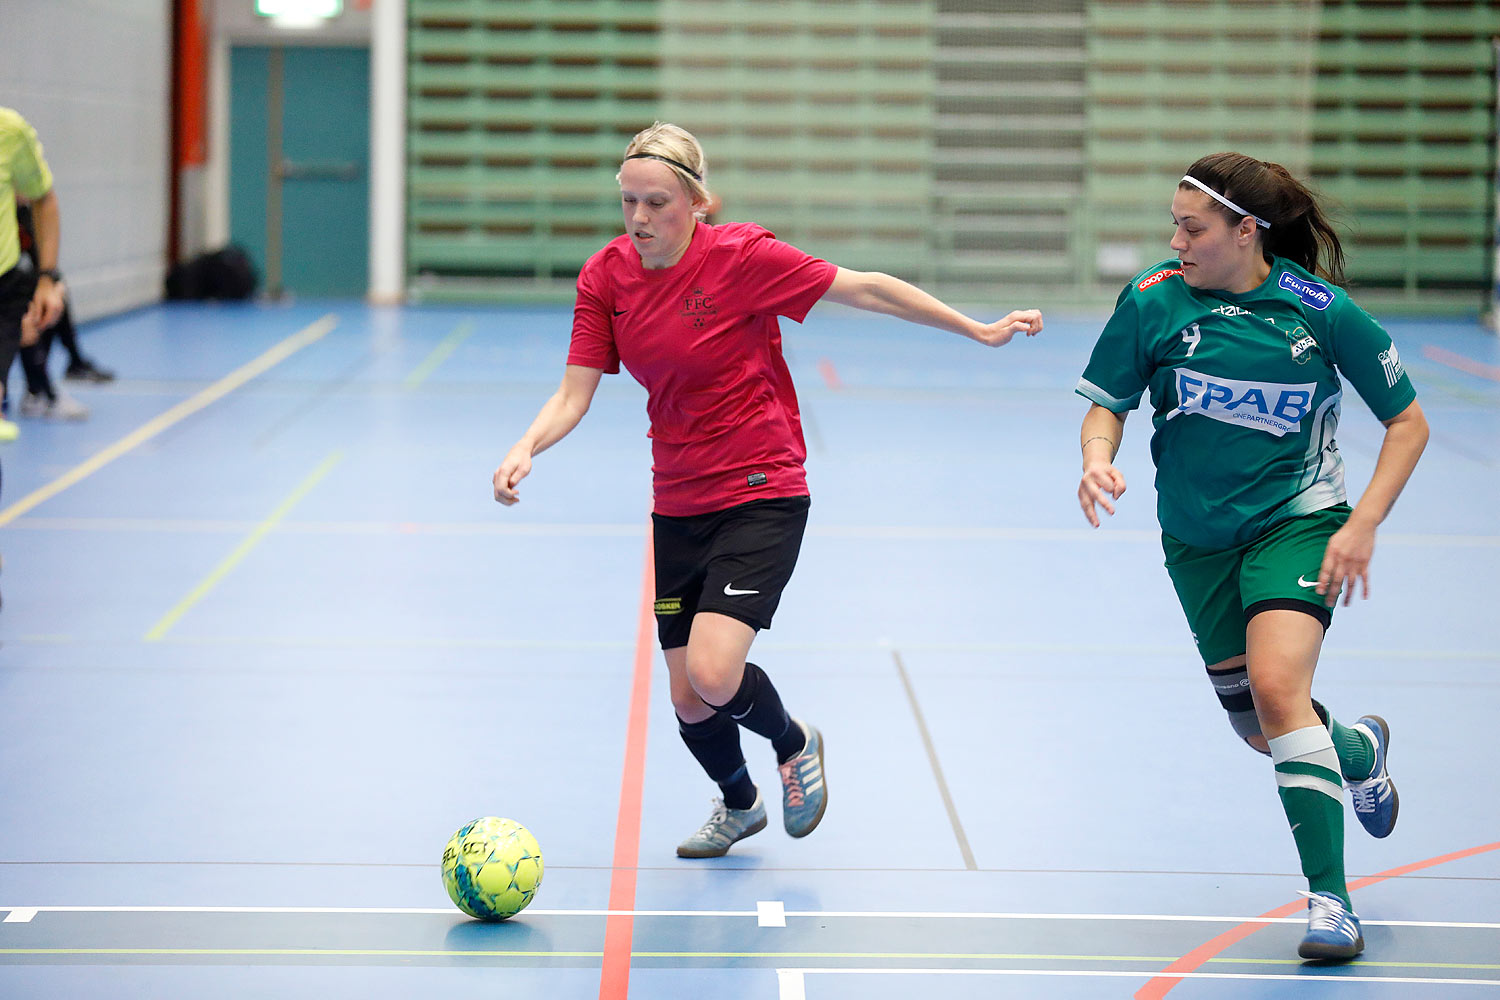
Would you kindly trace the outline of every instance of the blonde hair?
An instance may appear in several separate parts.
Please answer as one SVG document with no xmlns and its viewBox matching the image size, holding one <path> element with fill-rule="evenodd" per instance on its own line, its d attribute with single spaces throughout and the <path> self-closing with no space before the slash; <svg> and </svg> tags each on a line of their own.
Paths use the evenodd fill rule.
<svg viewBox="0 0 1500 1000">
<path fill-rule="evenodd" d="M 715 200 L 706 185 L 707 163 L 701 144 L 690 132 L 676 125 L 657 121 L 650 127 L 636 134 L 625 149 L 625 159 L 642 154 L 677 162 L 665 164 L 678 178 L 692 202 L 706 206 L 693 214 L 700 219 L 706 215 Z M 689 171 L 698 174 L 696 179 Z"/>
</svg>

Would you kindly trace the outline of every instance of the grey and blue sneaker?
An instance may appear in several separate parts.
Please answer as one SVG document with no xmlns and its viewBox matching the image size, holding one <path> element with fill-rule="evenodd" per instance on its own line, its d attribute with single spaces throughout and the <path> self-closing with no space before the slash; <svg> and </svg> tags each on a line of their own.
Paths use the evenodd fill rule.
<svg viewBox="0 0 1500 1000">
<path fill-rule="evenodd" d="M 785 829 L 790 836 L 798 838 L 808 835 L 818 826 L 826 810 L 827 796 L 823 765 L 824 744 L 819 729 L 793 719 L 806 735 L 806 745 L 800 754 L 778 766 L 783 787 L 783 813 Z"/>
<path fill-rule="evenodd" d="M 1305 892 L 1301 893 L 1308 898 L 1309 920 L 1308 929 L 1298 948 L 1298 955 L 1304 959 L 1326 961 L 1351 959 L 1363 952 L 1365 944 L 1358 918 L 1335 894 L 1328 892 Z"/>
<path fill-rule="evenodd" d="M 764 829 L 767 823 L 767 814 L 762 798 L 757 791 L 756 800 L 749 809 L 743 810 L 728 808 L 721 798 L 713 798 L 713 811 L 701 828 L 677 846 L 677 856 L 687 858 L 709 858 L 724 856 L 731 845 Z"/>
<path fill-rule="evenodd" d="M 1371 775 L 1367 780 L 1349 783 L 1357 818 L 1369 834 L 1377 838 L 1387 837 L 1394 828 L 1399 810 L 1399 796 L 1387 770 L 1387 753 L 1390 740 L 1389 727 L 1382 717 L 1366 714 L 1351 727 L 1364 733 L 1374 746 L 1375 762 Z"/>
</svg>

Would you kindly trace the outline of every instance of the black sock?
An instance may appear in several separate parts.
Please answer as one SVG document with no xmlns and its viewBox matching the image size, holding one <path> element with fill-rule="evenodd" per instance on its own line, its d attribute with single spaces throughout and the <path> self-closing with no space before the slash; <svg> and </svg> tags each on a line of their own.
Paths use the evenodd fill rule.
<svg viewBox="0 0 1500 1000">
<path fill-rule="evenodd" d="M 710 778 L 720 786 L 727 807 L 737 809 L 748 809 L 753 805 L 757 794 L 756 787 L 749 777 L 740 743 L 739 728 L 726 714 L 717 711 L 709 719 L 696 723 L 688 723 L 678 717 L 680 737 Z"/>
<path fill-rule="evenodd" d="M 773 684 L 763 670 L 754 664 L 747 661 L 741 685 L 735 695 L 725 706 L 712 706 L 752 732 L 771 740 L 779 763 L 784 763 L 805 749 L 806 738 L 800 727 L 793 724 Z"/>
</svg>

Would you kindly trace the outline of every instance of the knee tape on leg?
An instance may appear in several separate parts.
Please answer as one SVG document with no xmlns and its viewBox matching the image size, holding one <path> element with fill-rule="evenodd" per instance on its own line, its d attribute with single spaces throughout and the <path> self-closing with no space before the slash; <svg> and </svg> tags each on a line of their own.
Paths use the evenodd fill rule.
<svg viewBox="0 0 1500 1000">
<path fill-rule="evenodd" d="M 1248 743 L 1251 737 L 1262 735 L 1251 692 L 1246 665 L 1233 668 L 1207 671 L 1216 695 L 1227 713 L 1234 732 Z"/>
</svg>

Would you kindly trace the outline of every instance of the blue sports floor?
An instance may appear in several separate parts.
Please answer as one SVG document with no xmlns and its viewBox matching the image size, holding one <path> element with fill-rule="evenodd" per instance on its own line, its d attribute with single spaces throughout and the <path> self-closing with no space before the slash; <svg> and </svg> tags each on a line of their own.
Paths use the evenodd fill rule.
<svg viewBox="0 0 1500 1000">
<path fill-rule="evenodd" d="M 1297 997 L 1468 998 L 1500 988 L 1500 650 L 1494 570 L 1500 551 L 1500 344 L 1471 321 L 1390 322 L 1434 431 L 1428 452 L 1378 540 L 1371 600 L 1337 612 L 1315 690 L 1341 719 L 1375 711 L 1389 719 L 1402 818 L 1389 840 L 1370 840 L 1347 811 L 1348 866 L 1369 947 L 1361 961 L 1335 968 L 1299 964 L 1302 880 L 1268 763 L 1234 738 L 1205 678 L 1160 562 L 1144 412 L 1132 416 L 1119 463 L 1131 484 L 1116 518 L 1094 532 L 1077 510 L 1078 424 L 1087 404 L 1071 392 L 1101 318 L 1049 314 L 1044 335 L 993 352 L 950 335 L 825 306 L 784 332 L 805 415 L 814 508 L 797 575 L 756 653 L 793 710 L 825 731 L 831 808 L 814 836 L 795 842 L 781 831 L 771 750 L 747 736 L 753 774 L 771 795 L 771 826 L 717 861 L 679 861 L 672 849 L 706 817 L 713 791 L 678 740 L 655 648 L 637 674 L 651 465 L 641 390 L 626 376 L 607 378 L 579 430 L 539 459 L 515 509 L 492 502 L 490 474 L 561 377 L 569 310 L 384 309 L 334 302 L 278 307 L 162 306 L 92 325 L 83 345 L 121 380 L 72 391 L 94 411 L 83 425 L 24 421 L 21 440 L 1 447 L 0 533 L 0 998 L 626 997 L 657 998 Z M 447 902 L 437 864 L 451 831 L 486 813 L 525 822 L 545 850 L 546 879 L 532 907 L 505 925 L 472 923 Z M 1354 490 L 1367 483 L 1383 430 L 1351 393 L 1339 437 Z"/>
</svg>

